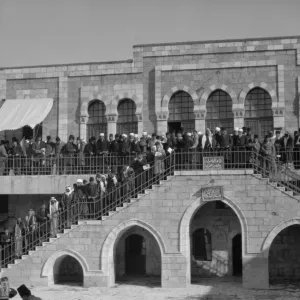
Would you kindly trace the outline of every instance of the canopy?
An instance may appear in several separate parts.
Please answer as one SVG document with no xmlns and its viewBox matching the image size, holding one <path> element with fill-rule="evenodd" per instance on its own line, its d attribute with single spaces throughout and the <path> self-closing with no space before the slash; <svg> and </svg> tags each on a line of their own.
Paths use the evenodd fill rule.
<svg viewBox="0 0 300 300">
<path fill-rule="evenodd" d="M 49 98 L 45 98 L 41 99 L 6 99 L 0 110 L 0 131 L 7 130 L 15 130 L 23 127 L 27 125 L 33 128 L 44 120 L 52 108 L 53 104 L 53 99 Z"/>
</svg>

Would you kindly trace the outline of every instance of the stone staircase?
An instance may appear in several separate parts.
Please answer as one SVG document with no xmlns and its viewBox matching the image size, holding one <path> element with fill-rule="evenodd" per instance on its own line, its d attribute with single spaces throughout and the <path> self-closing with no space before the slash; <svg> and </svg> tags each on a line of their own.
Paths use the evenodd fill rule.
<svg viewBox="0 0 300 300">
<path fill-rule="evenodd" d="M 15 260 L 14 264 L 9 264 L 7 268 L 2 268 L 0 275 L 9 277 L 15 286 L 19 284 L 37 285 L 46 286 L 53 283 L 53 279 L 45 266 L 49 257 L 51 258 L 56 252 L 60 252 L 72 255 L 76 252 L 86 259 L 81 264 L 87 267 L 84 271 L 85 286 L 108 286 L 107 271 L 100 263 L 104 244 L 110 233 L 121 224 L 133 219 L 144 221 L 156 228 L 160 232 L 168 251 L 165 257 L 170 253 L 176 257 L 175 261 L 185 261 L 180 251 L 179 229 L 183 215 L 192 204 L 199 201 L 201 188 L 210 185 L 222 185 L 224 189 L 224 195 L 243 210 L 243 215 L 252 219 L 254 211 L 260 210 L 261 203 L 267 203 L 269 199 L 275 199 L 271 204 L 264 204 L 264 216 L 259 216 L 268 222 L 271 214 L 278 211 L 282 215 L 298 213 L 298 204 L 300 200 L 300 196 L 293 195 L 293 191 L 288 191 L 258 174 L 253 174 L 253 170 L 239 171 L 225 170 L 221 171 L 175 171 L 174 176 L 168 176 L 166 180 L 161 180 L 159 184 L 153 185 L 151 189 L 145 189 L 144 194 L 140 194 L 135 198 L 131 198 L 129 203 L 124 203 L 98 220 L 79 221 L 68 229 L 48 241 L 37 247 L 19 260 Z M 247 250 L 254 252 L 261 248 L 257 245 L 266 238 L 261 235 L 253 244 L 250 239 Z M 277 226 L 277 222 L 282 222 L 281 217 L 275 217 L 270 221 L 275 223 L 264 225 L 269 228 Z M 235 184 L 239 179 L 241 184 Z M 262 234 L 267 236 L 267 231 Z M 117 233 L 112 234 L 115 238 Z"/>
</svg>

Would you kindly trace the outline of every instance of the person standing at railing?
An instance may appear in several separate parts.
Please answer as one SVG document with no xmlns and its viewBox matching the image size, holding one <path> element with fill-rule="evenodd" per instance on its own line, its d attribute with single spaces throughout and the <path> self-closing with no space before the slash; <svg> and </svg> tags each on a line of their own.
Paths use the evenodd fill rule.
<svg viewBox="0 0 300 300">
<path fill-rule="evenodd" d="M 61 216 L 62 217 L 60 221 L 60 230 L 64 231 L 63 230 L 71 227 L 71 209 L 73 198 L 73 189 L 69 186 L 67 186 L 63 195 L 62 194 L 61 203 L 61 207 L 62 211 Z"/>
<path fill-rule="evenodd" d="M 77 139 L 76 144 L 77 162 L 77 173 L 80 174 L 84 174 L 85 170 L 85 160 L 84 151 L 86 144 L 85 140 L 78 138 Z"/>
<path fill-rule="evenodd" d="M 282 144 L 281 131 L 278 131 L 278 129 L 275 133 L 274 144 L 277 156 L 277 159 L 280 161 L 282 161 L 283 156 L 282 155 Z"/>
<path fill-rule="evenodd" d="M 266 135 L 263 143 L 261 148 L 263 159 L 263 166 L 264 176 L 269 176 L 270 180 L 271 181 L 275 181 L 277 176 L 277 172 L 276 157 L 276 150 L 274 145 L 269 135 Z"/>
<path fill-rule="evenodd" d="M 165 168 L 164 161 L 166 157 L 165 151 L 164 151 L 162 146 L 160 142 L 156 142 L 155 146 L 156 146 L 155 158 L 154 167 L 154 174 L 156 178 L 156 181 L 162 180 L 164 178 Z"/>
<path fill-rule="evenodd" d="M 15 258 L 17 259 L 21 259 L 22 254 L 23 238 L 22 234 L 23 224 L 21 218 L 18 218 L 15 226 L 14 227 L 14 231 L 15 249 Z"/>
<path fill-rule="evenodd" d="M 119 146 L 119 150 L 120 162 L 119 160 L 120 165 L 128 164 L 129 163 L 130 145 L 129 140 L 128 142 L 127 136 L 126 134 L 122 134 L 120 139 Z"/>
<path fill-rule="evenodd" d="M 122 187 L 122 198 L 125 202 L 130 200 L 130 198 L 134 196 L 135 187 L 134 170 L 128 165 L 124 165 L 121 173 Z"/>
<path fill-rule="evenodd" d="M 5 142 L 3 139 L 0 144 L 0 176 L 3 176 L 4 174 L 5 169 L 8 158 L 8 154 L 5 147 Z"/>
<path fill-rule="evenodd" d="M 294 134 L 294 154 L 293 156 L 294 166 L 297 171 L 300 167 L 300 138 L 299 131 L 295 131 Z"/>
<path fill-rule="evenodd" d="M 36 217 L 38 222 L 39 232 L 39 240 L 40 244 L 41 244 L 46 241 L 46 240 L 48 236 L 49 222 L 48 223 L 49 219 L 48 216 L 50 212 L 49 211 L 45 204 L 42 204 L 42 205 L 37 212 Z"/>
<path fill-rule="evenodd" d="M 55 150 L 55 145 L 52 140 L 51 136 L 47 136 L 47 140 L 45 144 L 45 158 L 46 162 L 45 167 L 45 174 L 52 175 L 56 174 L 53 171 L 54 160 Z"/>
<path fill-rule="evenodd" d="M 139 146 L 140 148 L 142 153 L 146 153 L 148 148 L 148 145 L 147 132 L 143 132 L 141 139 L 140 137 Z"/>
<path fill-rule="evenodd" d="M 65 145 L 66 144 L 62 142 L 59 137 L 56 137 L 56 142 L 54 147 L 55 157 L 55 164 L 54 169 L 56 169 L 56 174 L 59 175 L 63 173 L 63 155 L 62 151 Z"/>
<path fill-rule="evenodd" d="M 74 145 L 75 137 L 72 135 L 70 135 L 68 141 L 65 145 L 62 150 L 64 158 L 64 174 L 71 174 L 75 171 L 73 169 L 74 163 L 74 156 L 76 152 L 75 143 Z"/>
<path fill-rule="evenodd" d="M 96 138 L 93 136 L 92 136 L 89 141 L 89 143 L 85 146 L 84 150 L 85 162 L 85 166 L 86 172 L 87 174 L 91 174 L 96 173 L 96 157 L 97 151 L 96 142 Z"/>
<path fill-rule="evenodd" d="M 293 140 L 289 133 L 287 131 L 282 138 L 281 140 L 282 158 L 282 162 L 287 165 L 287 167 L 291 168 L 292 166 L 292 161 L 293 157 L 292 153 L 293 149 Z"/>
<path fill-rule="evenodd" d="M 97 168 L 97 173 L 99 170 L 99 165 L 101 169 L 101 172 L 103 172 L 104 165 L 105 166 L 108 162 L 108 142 L 106 138 L 105 140 L 105 136 L 104 133 L 100 133 L 99 138 L 96 144 L 97 152 L 97 164 L 96 162 Z"/>
<path fill-rule="evenodd" d="M 136 185 L 135 195 L 133 196 L 137 197 L 137 194 L 141 192 L 145 183 L 145 176 L 144 169 L 143 167 L 147 165 L 147 161 L 144 157 L 142 153 L 139 153 L 137 158 L 135 158 L 135 159 L 131 166 L 133 169 L 135 173 L 135 187 Z"/>
<path fill-rule="evenodd" d="M 12 242 L 12 236 L 8 228 L 4 228 L 4 235 L 2 235 L 1 240 L 2 247 L 3 251 L 2 260 L 4 263 L 4 265 L 1 261 L 1 263 L 3 267 L 7 267 L 7 265 L 10 261 L 11 259 L 11 254 L 12 248 L 11 250 Z"/>
<path fill-rule="evenodd" d="M 59 224 L 59 212 L 58 201 L 53 197 L 51 197 L 49 205 L 49 214 L 48 216 L 50 220 L 50 237 L 52 238 L 56 238 L 57 236 Z"/>
<path fill-rule="evenodd" d="M 33 158 L 34 172 L 35 175 L 39 175 L 41 174 L 41 170 L 45 164 L 45 149 L 46 145 L 45 144 L 42 140 L 40 136 L 38 136 L 32 146 L 33 154 L 34 154 Z"/>
<path fill-rule="evenodd" d="M 14 175 L 21 175 L 22 161 L 22 159 L 24 156 L 23 150 L 17 138 L 13 137 L 12 139 L 13 145 L 11 150 L 13 162 L 12 168 Z"/>
<path fill-rule="evenodd" d="M 231 162 L 231 140 L 230 136 L 227 132 L 227 131 L 225 127 L 221 127 L 221 131 L 220 146 L 220 155 L 224 157 L 224 162 L 225 168 L 228 168 L 230 166 Z"/>
<path fill-rule="evenodd" d="M 261 144 L 260 144 L 258 135 L 254 134 L 251 133 L 251 137 L 248 139 L 247 144 L 248 144 L 247 149 L 248 149 L 250 154 L 249 159 L 250 166 L 251 165 L 253 165 L 255 170 L 259 170 L 258 169 L 261 165 L 262 162 L 261 161 L 259 157 L 260 152 L 261 148 Z"/>
<path fill-rule="evenodd" d="M 34 210 L 33 209 L 29 209 L 28 216 L 28 225 L 27 223 L 28 229 L 28 250 L 30 250 L 34 248 L 36 244 L 37 240 L 37 221 Z"/>
<path fill-rule="evenodd" d="M 25 216 L 25 218 L 23 224 L 23 253 L 27 253 L 28 249 L 29 235 L 29 228 L 28 226 L 29 216 Z"/>
<path fill-rule="evenodd" d="M 97 197 L 98 193 L 98 189 L 102 189 L 98 187 L 96 182 L 94 181 L 94 177 L 90 177 L 89 182 L 86 189 L 88 198 L 88 218 L 91 219 L 92 219 L 96 211 L 95 207 L 96 205 Z M 101 179 L 99 174 L 96 175 L 96 180 L 99 179 L 99 185 Z M 101 193 L 100 190 L 99 193 Z M 99 200 L 100 202 L 100 199 Z"/>
<path fill-rule="evenodd" d="M 78 218 L 76 218 L 76 221 L 79 217 L 81 219 L 83 218 L 87 218 L 88 214 L 88 205 L 86 188 L 87 182 L 88 181 L 80 179 L 78 180 L 77 181 L 77 192 L 75 196 L 75 190 L 74 193 L 75 202 L 77 201 L 78 205 L 77 204 L 78 210 L 77 208 L 78 214 L 77 212 Z"/>
<path fill-rule="evenodd" d="M 106 176 L 102 174 L 97 174 L 96 177 L 97 187 L 96 198 L 94 202 L 94 210 L 95 216 L 92 218 L 98 217 L 100 212 L 102 211 L 104 215 L 107 211 L 108 207 L 107 203 L 107 199 L 105 197 L 106 192 L 107 188 L 107 183 Z"/>
<path fill-rule="evenodd" d="M 243 129 L 238 129 L 238 134 L 233 136 L 232 142 L 233 156 L 233 163 L 236 169 L 237 168 L 246 168 L 246 155 L 247 139 L 246 135 L 243 134 Z"/>
<path fill-rule="evenodd" d="M 108 173 L 107 180 L 107 188 L 108 202 L 110 206 L 112 209 L 116 206 L 116 202 L 118 198 L 118 193 L 117 188 L 118 184 L 117 171 L 116 167 L 111 167 L 111 168 Z"/>
</svg>

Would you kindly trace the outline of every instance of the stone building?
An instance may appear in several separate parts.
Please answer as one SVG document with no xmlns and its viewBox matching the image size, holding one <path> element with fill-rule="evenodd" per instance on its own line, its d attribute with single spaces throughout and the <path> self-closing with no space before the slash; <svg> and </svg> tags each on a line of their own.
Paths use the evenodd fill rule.
<svg viewBox="0 0 300 300">
<path fill-rule="evenodd" d="M 121 276 L 132 274 L 158 276 L 163 287 L 188 287 L 192 279 L 201 283 L 205 277 L 242 276 L 243 286 L 251 288 L 268 288 L 270 283 L 300 278 L 299 251 L 298 235 L 300 222 L 299 197 L 254 174 L 253 170 L 193 171 L 178 171 L 144 194 L 119 208 L 100 221 L 81 222 L 20 260 L 1 271 L 2 275 L 14 278 L 16 282 L 49 285 L 68 280 L 78 281 L 85 286 L 112 286 Z M 299 128 L 300 56 L 300 37 L 283 37 L 256 39 L 195 42 L 134 46 L 133 60 L 114 62 L 11 68 L 0 69 L 0 98 L 5 100 L 3 105 L 13 105 L 15 100 L 23 106 L 29 100 L 35 99 L 38 107 L 40 99 L 52 99 L 52 107 L 47 117 L 32 130 L 28 127 L 13 131 L 0 132 L 1 139 L 41 134 L 44 139 L 47 135 L 58 136 L 65 142 L 70 134 L 87 139 L 93 135 L 136 132 L 140 134 L 144 131 L 162 133 L 183 127 L 188 130 L 196 129 L 200 131 L 222 125 L 231 131 L 233 127 L 251 127 L 253 132 L 263 137 L 266 132 L 275 128 L 283 128 L 291 133 Z M 7 207 L 8 222 L 12 223 L 19 212 L 47 201 L 48 197 L 63 192 L 66 185 L 76 182 L 77 175 L 49 176 L 6 176 L 0 177 L 0 194 Z M 222 192 L 216 199 L 205 199 L 201 193 L 203 188 L 221 188 Z"/>
</svg>

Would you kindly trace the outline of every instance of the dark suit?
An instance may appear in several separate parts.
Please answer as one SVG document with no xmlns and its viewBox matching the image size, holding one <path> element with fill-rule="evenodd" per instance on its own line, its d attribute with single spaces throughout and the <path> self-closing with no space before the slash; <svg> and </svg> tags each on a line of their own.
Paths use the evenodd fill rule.
<svg viewBox="0 0 300 300">
<path fill-rule="evenodd" d="M 49 217 L 48 219 L 49 211 L 46 207 L 44 211 L 41 207 L 37 212 L 36 217 L 39 224 L 39 230 L 38 235 L 39 233 L 40 242 L 42 242 L 48 237 L 48 233 L 50 228 Z"/>
</svg>

